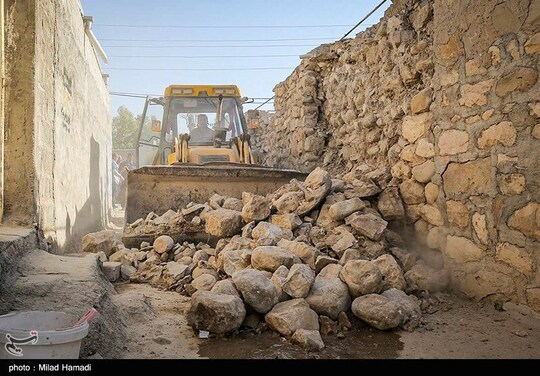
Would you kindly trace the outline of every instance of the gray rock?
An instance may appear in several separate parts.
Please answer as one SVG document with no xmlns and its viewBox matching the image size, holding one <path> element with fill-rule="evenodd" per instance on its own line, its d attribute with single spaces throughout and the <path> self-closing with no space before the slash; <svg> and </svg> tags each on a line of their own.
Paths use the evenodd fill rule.
<svg viewBox="0 0 540 376">
<path fill-rule="evenodd" d="M 104 262 L 108 261 L 107 255 L 103 251 L 99 251 L 98 253 L 97 251 L 98 260 L 103 263 Z M 140 260 L 138 261 L 143 261 L 141 260 Z M 146 254 L 145 257 L 146 259 Z"/>
<path fill-rule="evenodd" d="M 412 331 L 420 325 L 422 316 L 422 313 L 418 299 L 412 295 L 408 295 L 403 291 L 395 288 L 391 288 L 391 289 L 384 291 L 381 295 L 401 305 L 403 313 L 405 317 L 403 325 L 403 329 L 408 331 Z"/>
<path fill-rule="evenodd" d="M 340 312 L 349 310 L 351 304 L 351 300 L 348 288 L 346 284 L 336 277 L 323 277 L 317 276 L 306 299 L 306 301 L 314 311 L 321 315 L 327 316 L 333 319 L 337 319 Z"/>
<path fill-rule="evenodd" d="M 212 275 L 208 274 L 203 274 L 195 278 L 191 283 L 192 287 L 196 289 L 198 291 L 209 291 L 212 289 L 216 282 L 216 278 Z"/>
<path fill-rule="evenodd" d="M 447 287 L 450 281 L 450 277 L 447 270 L 436 270 L 424 264 L 418 263 L 405 273 L 405 279 L 408 285 L 408 289 L 411 291 L 416 290 L 426 290 L 430 292 L 437 292 L 444 291 Z"/>
<path fill-rule="evenodd" d="M 221 280 L 216 282 L 210 291 L 217 293 L 230 295 L 235 296 L 239 298 L 241 298 L 241 296 L 239 292 L 236 288 L 231 278 L 223 280 Z"/>
<path fill-rule="evenodd" d="M 356 197 L 351 199 L 338 202 L 331 205 L 329 209 L 329 214 L 333 220 L 338 221 L 344 220 L 348 216 L 365 208 L 366 204 L 359 198 Z"/>
<path fill-rule="evenodd" d="M 313 270 L 307 265 L 303 264 L 294 264 L 290 269 L 287 278 L 283 284 L 282 288 L 287 294 L 293 298 L 305 298 L 308 294 L 313 283 L 315 278 L 315 274 Z"/>
<path fill-rule="evenodd" d="M 273 224 L 266 222 L 260 222 L 252 231 L 252 235 L 253 239 L 258 240 L 263 239 L 267 239 L 274 245 L 278 243 L 282 239 L 292 240 L 293 236 L 292 231 L 287 229 L 282 228 Z"/>
<path fill-rule="evenodd" d="M 170 237 L 166 235 L 162 235 L 155 239 L 153 243 L 153 248 L 156 253 L 161 254 L 168 252 L 173 248 L 174 244 L 174 240 Z"/>
<path fill-rule="evenodd" d="M 117 240 L 115 232 L 111 230 L 105 230 L 97 232 L 88 234 L 83 237 L 82 242 L 82 248 L 83 252 L 92 253 L 97 253 L 101 251 L 108 257 L 112 254 L 118 250 L 120 244 L 123 244 L 118 240 Z"/>
<path fill-rule="evenodd" d="M 321 253 L 318 249 L 303 242 L 286 240 L 287 239 L 281 239 L 277 244 L 278 246 L 290 252 L 295 255 L 312 268 L 315 269 L 315 260 Z"/>
<path fill-rule="evenodd" d="M 355 213 L 346 218 L 346 224 L 351 226 L 359 235 L 365 236 L 372 240 L 379 240 L 384 230 L 386 229 L 388 222 L 377 216 L 371 213 L 365 214 Z"/>
<path fill-rule="evenodd" d="M 241 212 L 243 208 L 243 204 L 241 200 L 236 198 L 226 198 L 222 206 L 223 209 L 233 210 L 234 211 Z"/>
<path fill-rule="evenodd" d="M 298 208 L 296 209 L 296 213 L 301 216 L 305 215 L 317 207 L 324 200 L 331 190 L 332 184 L 330 174 L 318 167 L 309 174 L 304 183 L 304 199 Z"/>
<path fill-rule="evenodd" d="M 122 263 L 118 262 L 113 262 L 107 261 L 102 264 L 102 269 L 103 273 L 107 279 L 111 282 L 113 282 L 117 281 L 120 277 Z"/>
<path fill-rule="evenodd" d="M 246 315 L 246 311 L 241 299 L 235 296 L 206 291 L 198 291 L 192 296 L 190 308 L 187 313 L 187 320 L 189 325 L 196 330 L 203 330 L 215 333 L 227 333 L 239 329 Z"/>
<path fill-rule="evenodd" d="M 319 331 L 315 330 L 297 329 L 291 338 L 292 342 L 301 346 L 304 350 L 312 352 L 318 352 L 323 350 L 325 346 Z"/>
<path fill-rule="evenodd" d="M 271 278 L 272 283 L 273 283 L 277 290 L 278 291 L 279 301 L 280 302 L 290 299 L 289 295 L 283 291 L 283 285 L 285 282 L 287 278 L 289 273 L 289 269 L 286 267 L 282 265 L 274 272 Z"/>
<path fill-rule="evenodd" d="M 400 265 L 403 271 L 407 272 L 416 264 L 418 256 L 414 253 L 408 251 L 401 248 L 395 247 L 390 248 L 390 252 L 396 259 Z"/>
<path fill-rule="evenodd" d="M 382 191 L 371 179 L 364 178 L 356 179 L 351 182 L 351 184 L 347 184 L 344 190 L 345 198 L 350 199 L 355 197 L 362 198 L 371 197 L 376 195 Z"/>
<path fill-rule="evenodd" d="M 318 273 L 325 267 L 330 264 L 334 264 L 338 263 L 338 260 L 332 257 L 324 255 L 319 255 L 321 256 L 318 256 L 315 262 L 315 269 L 316 273 Z"/>
<path fill-rule="evenodd" d="M 382 285 L 382 274 L 376 265 L 369 261 L 363 260 L 351 260 L 344 266 L 339 275 L 341 280 L 346 283 L 353 298 L 355 298 L 361 295 L 371 294 L 380 292 Z"/>
<path fill-rule="evenodd" d="M 401 219 L 405 217 L 405 212 L 403 204 L 397 187 L 388 187 L 380 194 L 377 205 L 378 210 L 384 219 L 388 221 L 392 220 Z"/>
<path fill-rule="evenodd" d="M 253 244 L 253 240 L 241 237 L 242 236 L 235 235 L 218 251 L 217 245 L 216 248 L 216 254 L 217 256 L 221 252 L 232 250 L 236 250 L 251 249 Z"/>
<path fill-rule="evenodd" d="M 387 290 L 393 288 L 400 290 L 404 290 L 406 287 L 406 282 L 404 277 L 403 272 L 394 257 L 390 255 L 386 254 L 379 257 L 372 261 L 379 269 L 383 275 L 382 290 Z"/>
<path fill-rule="evenodd" d="M 200 250 L 196 251 L 192 258 L 194 264 L 198 264 L 200 260 L 204 261 L 208 261 L 209 255 L 203 250 Z"/>
<path fill-rule="evenodd" d="M 405 319 L 402 308 L 400 304 L 383 296 L 375 294 L 369 294 L 356 298 L 353 302 L 351 307 L 354 315 L 370 325 L 380 330 L 386 330 L 396 328 L 402 325 Z"/>
<path fill-rule="evenodd" d="M 256 195 L 252 193 L 243 192 L 242 195 L 243 208 L 242 211 L 242 217 L 245 222 L 248 223 L 252 221 L 262 221 L 266 219 L 270 216 L 271 212 L 271 204 L 266 198 L 262 196 Z"/>
<path fill-rule="evenodd" d="M 254 268 L 257 269 L 269 271 L 273 273 L 282 265 L 283 265 L 289 268 L 294 264 L 295 258 L 293 254 L 282 248 L 274 246 L 264 246 L 262 247 L 258 247 L 254 249 L 251 258 L 251 263 Z"/>
<path fill-rule="evenodd" d="M 240 212 L 234 210 L 224 209 L 218 209 L 207 213 L 205 217 L 205 232 L 216 237 L 225 237 L 232 236 L 240 232 L 243 226 L 242 217 Z"/>
<path fill-rule="evenodd" d="M 217 209 L 221 208 L 224 203 L 225 199 L 226 198 L 216 193 L 214 195 L 210 197 L 209 202 L 210 207 L 213 209 Z"/>
<path fill-rule="evenodd" d="M 256 222 L 254 221 L 252 221 L 245 225 L 242 229 L 242 238 L 251 238 L 252 236 L 252 231 L 255 226 L 256 226 Z"/>
<path fill-rule="evenodd" d="M 319 330 L 319 325 L 317 313 L 311 309 L 307 302 L 303 299 L 295 299 L 279 303 L 265 316 L 266 323 L 274 330 L 286 337 L 291 337 L 298 329 Z"/>
<path fill-rule="evenodd" d="M 120 268 L 122 280 L 123 279 L 125 280 L 129 280 L 130 277 L 137 272 L 137 269 L 135 267 L 127 265 L 121 265 L 121 270 Z"/>
<path fill-rule="evenodd" d="M 246 269 L 236 273 L 232 276 L 233 282 L 242 295 L 245 302 L 249 305 L 256 311 L 260 313 L 266 313 L 271 310 L 273 306 L 277 303 L 279 298 L 278 291 L 270 279 L 262 271 L 251 269 Z"/>
</svg>

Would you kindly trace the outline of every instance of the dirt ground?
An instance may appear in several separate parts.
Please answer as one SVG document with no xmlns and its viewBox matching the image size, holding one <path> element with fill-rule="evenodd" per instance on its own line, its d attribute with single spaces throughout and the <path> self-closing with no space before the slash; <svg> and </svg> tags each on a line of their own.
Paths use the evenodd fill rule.
<svg viewBox="0 0 540 376">
<path fill-rule="evenodd" d="M 126 284 L 116 284 L 118 294 L 112 299 L 125 314 L 125 320 L 128 339 L 121 353 L 123 358 L 172 358 L 183 359 L 204 358 L 227 359 L 303 359 L 308 358 L 345 359 L 439 358 L 540 358 L 540 320 L 513 310 L 500 312 L 491 304 L 468 301 L 446 294 L 425 316 L 423 325 L 412 333 L 403 331 L 383 332 L 368 327 L 359 322 L 353 322 L 355 328 L 340 339 L 335 335 L 323 337 L 327 347 L 320 353 L 307 353 L 269 330 L 261 334 L 245 331 L 231 338 L 217 338 L 199 339 L 187 324 L 184 313 L 189 305 L 189 299 L 176 293 L 157 290 L 148 285 Z"/>
</svg>

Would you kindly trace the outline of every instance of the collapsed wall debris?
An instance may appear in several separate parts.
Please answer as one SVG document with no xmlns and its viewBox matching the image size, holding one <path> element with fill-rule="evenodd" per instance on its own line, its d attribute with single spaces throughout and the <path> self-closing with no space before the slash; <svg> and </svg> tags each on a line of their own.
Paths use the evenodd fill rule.
<svg viewBox="0 0 540 376">
<path fill-rule="evenodd" d="M 88 234 L 85 240 L 85 251 L 100 253 L 104 270 L 114 279 L 119 278 L 178 292 L 193 298 L 187 319 L 193 328 L 218 334 L 234 332 L 244 326 L 258 330 L 269 327 L 309 350 L 321 350 L 324 346 L 319 331 L 330 325 L 342 332 L 350 329 L 351 314 L 367 324 L 382 330 L 398 328 L 412 330 L 421 324 L 421 302 L 416 295 L 444 290 L 450 279 L 443 267 L 442 260 L 422 248 L 408 249 L 402 236 L 395 230 L 400 228 L 404 214 L 403 204 L 397 190 L 392 184 L 390 170 L 363 165 L 346 174 L 333 179 L 324 169 L 317 168 L 302 182 L 294 180 L 265 197 L 246 192 L 238 199 L 214 195 L 204 204 L 191 203 L 188 207 L 176 211 L 172 209 L 159 216 L 154 213 L 125 226 L 128 233 L 154 233 L 156 237 L 152 244 L 144 242 L 137 248 L 128 249 L 121 243 L 111 241 L 104 233 Z M 214 247 L 204 243 L 176 243 L 166 232 L 194 227 L 220 239 Z M 113 244 L 109 255 L 92 241 Z"/>
</svg>

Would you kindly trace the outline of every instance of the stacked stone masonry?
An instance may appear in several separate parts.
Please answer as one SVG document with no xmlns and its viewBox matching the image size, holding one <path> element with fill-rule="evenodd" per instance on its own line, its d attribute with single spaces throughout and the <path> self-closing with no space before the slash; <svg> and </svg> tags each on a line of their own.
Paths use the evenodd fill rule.
<svg viewBox="0 0 540 376">
<path fill-rule="evenodd" d="M 272 124 L 261 133 L 258 145 L 267 165 L 311 171 L 317 165 L 336 173 L 347 172 L 364 163 L 390 168 L 393 178 L 390 184 L 398 188 L 406 206 L 407 219 L 417 233 L 418 240 L 442 255 L 455 290 L 471 297 L 510 300 L 540 311 L 540 141 L 540 84 L 538 78 L 540 55 L 540 0 L 495 1 L 401 0 L 393 3 L 379 23 L 351 39 L 321 46 L 311 51 L 290 76 L 275 88 L 276 113 Z"/>
</svg>

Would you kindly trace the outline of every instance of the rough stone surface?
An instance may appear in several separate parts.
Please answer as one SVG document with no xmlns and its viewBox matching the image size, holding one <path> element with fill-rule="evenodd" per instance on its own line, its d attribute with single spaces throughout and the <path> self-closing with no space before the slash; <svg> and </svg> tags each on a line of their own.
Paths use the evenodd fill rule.
<svg viewBox="0 0 540 376">
<path fill-rule="evenodd" d="M 218 334 L 231 332 L 239 329 L 246 315 L 246 311 L 241 299 L 232 295 L 206 291 L 197 291 L 192 297 L 191 304 L 187 313 L 187 318 L 188 324 L 196 330 L 203 330 Z"/>
<path fill-rule="evenodd" d="M 380 330 L 387 330 L 399 327 L 403 324 L 405 318 L 400 304 L 381 295 L 373 294 L 369 294 L 356 298 L 352 304 L 352 311 L 354 315 L 370 325 Z"/>
<path fill-rule="evenodd" d="M 114 253 L 119 242 L 116 238 L 115 232 L 110 230 L 106 230 L 88 234 L 83 237 L 82 244 L 82 248 L 83 252 L 91 253 L 95 253 L 104 252 L 107 257 L 108 257 Z"/>
<path fill-rule="evenodd" d="M 384 220 L 378 216 L 371 213 L 363 214 L 356 213 L 346 218 L 346 223 L 352 227 L 358 234 L 365 236 L 372 240 L 379 240 L 384 230 L 386 229 L 388 222 Z"/>
<path fill-rule="evenodd" d="M 239 291 L 236 288 L 231 278 L 228 279 L 220 280 L 215 283 L 211 290 L 211 292 L 222 294 L 231 295 L 236 297 L 241 298 Z"/>
<path fill-rule="evenodd" d="M 118 262 L 113 262 L 107 261 L 102 264 L 102 269 L 103 273 L 107 279 L 111 282 L 113 282 L 117 281 L 120 277 L 122 263 Z"/>
<path fill-rule="evenodd" d="M 491 171 L 491 162 L 489 157 L 471 162 L 461 163 L 450 163 L 447 168 L 443 176 L 445 192 L 451 196 L 462 194 L 474 195 L 481 194 L 488 194 L 492 191 L 493 181 Z"/>
<path fill-rule="evenodd" d="M 173 248 L 174 244 L 174 240 L 170 237 L 166 235 L 163 235 L 157 238 L 156 238 L 153 244 L 153 248 L 156 253 L 161 254 L 168 252 Z"/>
<path fill-rule="evenodd" d="M 266 220 L 270 216 L 271 210 L 271 203 L 267 201 L 265 197 L 257 195 L 251 193 L 243 192 L 242 195 L 243 208 L 242 209 L 242 219 L 247 223 L 254 221 L 261 221 Z"/>
<path fill-rule="evenodd" d="M 298 215 L 294 213 L 289 213 L 285 214 L 278 214 L 270 216 L 270 223 L 280 227 L 284 229 L 293 230 L 297 228 L 302 225 L 302 221 Z"/>
<path fill-rule="evenodd" d="M 282 248 L 274 246 L 261 246 L 263 247 L 258 247 L 253 250 L 251 258 L 251 262 L 252 266 L 256 269 L 265 270 L 273 273 L 276 270 L 283 265 L 289 268 L 293 265 L 294 261 L 294 255 L 288 251 Z"/>
<path fill-rule="evenodd" d="M 216 282 L 216 278 L 212 275 L 208 274 L 203 274 L 191 281 L 191 285 L 198 291 L 209 291 L 212 289 Z"/>
<path fill-rule="evenodd" d="M 291 341 L 299 345 L 307 351 L 316 352 L 322 351 L 325 346 L 321 336 L 318 330 L 297 329 L 291 338 Z"/>
<path fill-rule="evenodd" d="M 228 209 L 219 209 L 207 213 L 205 220 L 205 231 L 209 234 L 218 237 L 226 237 L 236 235 L 234 234 L 240 233 L 243 226 L 241 213 L 237 211 Z"/>
<path fill-rule="evenodd" d="M 513 92 L 520 91 L 527 91 L 537 82 L 538 78 L 538 73 L 535 69 L 526 67 L 517 67 L 499 80 L 496 85 L 495 92 L 499 97 L 503 97 Z"/>
<path fill-rule="evenodd" d="M 403 181 L 400 185 L 400 192 L 403 199 L 408 205 L 416 204 L 425 203 L 424 186 L 413 179 Z"/>
<path fill-rule="evenodd" d="M 439 138 L 438 145 L 440 155 L 453 155 L 466 152 L 468 150 L 469 142 L 469 135 L 467 132 L 458 130 L 446 130 L 448 131 L 443 131 Z"/>
<path fill-rule="evenodd" d="M 329 214 L 333 220 L 340 221 L 344 219 L 350 215 L 365 208 L 366 206 L 362 200 L 358 198 L 353 198 L 351 199 L 338 202 L 330 206 L 329 210 Z"/>
<path fill-rule="evenodd" d="M 422 183 L 426 183 L 430 181 L 432 177 L 435 173 L 435 165 L 433 161 L 429 160 L 417 166 L 413 167 L 412 172 L 413 177 L 419 182 Z"/>
<path fill-rule="evenodd" d="M 252 231 L 252 236 L 254 240 L 265 239 L 270 240 L 272 244 L 276 244 L 282 239 L 292 240 L 293 236 L 291 230 L 285 229 L 270 223 L 266 222 L 260 222 Z"/>
<path fill-rule="evenodd" d="M 530 276 L 532 272 L 534 267 L 534 263 L 529 252 L 524 248 L 519 247 L 510 243 L 498 243 L 496 249 L 496 259 L 507 264 L 511 266 L 526 276 Z"/>
<path fill-rule="evenodd" d="M 312 330 L 319 331 L 319 323 L 317 313 L 311 309 L 308 303 L 303 299 L 293 299 L 288 301 L 276 304 L 274 308 L 265 316 L 266 323 L 274 330 L 286 337 L 290 337 L 299 329 Z"/>
<path fill-rule="evenodd" d="M 394 288 L 396 289 L 403 290 L 406 288 L 406 283 L 403 272 L 394 257 L 390 255 L 386 254 L 379 257 L 373 260 L 373 264 L 375 264 L 382 274 L 382 291 Z"/>
<path fill-rule="evenodd" d="M 380 194 L 379 199 L 377 204 L 377 208 L 383 218 L 388 221 L 393 220 L 400 219 L 404 218 L 405 214 L 404 206 L 398 191 L 397 187 L 388 187 Z"/>
<path fill-rule="evenodd" d="M 402 135 L 408 142 L 413 143 L 420 138 L 425 136 L 426 133 L 431 124 L 433 114 L 429 113 L 423 113 L 423 114 L 408 116 L 404 118 L 402 126 Z"/>
<path fill-rule="evenodd" d="M 315 279 L 315 274 L 311 268 L 307 265 L 303 264 L 294 264 L 290 269 L 287 277 L 282 286 L 283 291 L 293 298 L 305 298 L 308 294 Z"/>
<path fill-rule="evenodd" d="M 317 168 L 309 174 L 304 183 L 305 184 L 304 193 L 304 200 L 296 210 L 298 215 L 303 215 L 309 212 L 318 206 L 330 192 L 332 185 L 330 174 L 321 168 Z"/>
<path fill-rule="evenodd" d="M 403 329 L 408 331 L 412 331 L 418 327 L 421 323 L 422 313 L 418 299 L 413 295 L 408 295 L 403 291 L 398 289 L 392 288 L 391 289 L 384 291 L 381 295 L 397 303 L 401 306 L 405 319 L 404 318 Z"/>
<path fill-rule="evenodd" d="M 478 148 L 483 149 L 488 148 L 498 144 L 509 147 L 515 143 L 517 132 L 510 121 L 505 121 L 494 125 L 493 125 L 486 130 L 481 133 L 478 142 Z"/>
<path fill-rule="evenodd" d="M 347 284 L 351 295 L 354 298 L 362 295 L 376 293 L 381 291 L 383 279 L 383 275 L 377 266 L 372 262 L 364 260 L 351 260 L 344 265 L 339 275 L 340 279 Z"/>
<path fill-rule="evenodd" d="M 235 273 L 232 277 L 233 283 L 240 292 L 245 302 L 259 313 L 266 313 L 271 310 L 278 301 L 278 291 L 274 285 L 264 272 L 252 269 L 246 269 Z"/>
<path fill-rule="evenodd" d="M 535 202 L 531 202 L 522 208 L 517 210 L 512 214 L 508 220 L 508 226 L 516 230 L 533 239 L 540 240 L 540 204 Z"/>
<path fill-rule="evenodd" d="M 316 260 L 321 253 L 318 249 L 303 242 L 293 241 L 283 239 L 278 242 L 278 246 L 288 251 L 299 258 L 305 263 L 309 265 L 313 269 L 315 269 L 315 264 Z"/>
<path fill-rule="evenodd" d="M 410 270 L 405 273 L 405 277 L 409 290 L 425 290 L 431 292 L 437 292 L 444 291 L 447 287 L 450 281 L 450 277 L 448 271 L 444 270 L 436 270 L 427 265 L 419 263 L 413 266 Z"/>
</svg>

